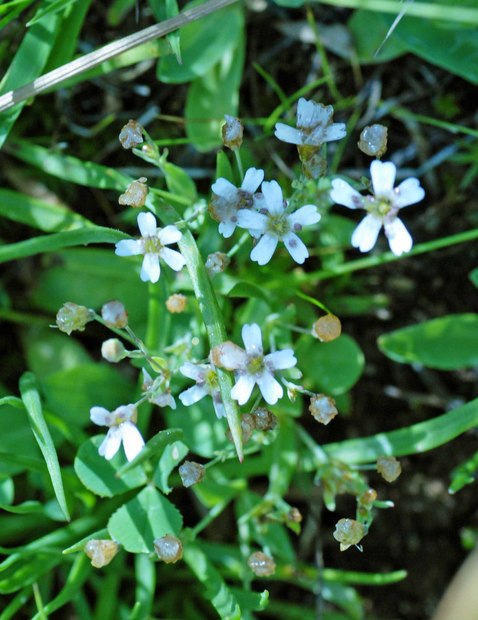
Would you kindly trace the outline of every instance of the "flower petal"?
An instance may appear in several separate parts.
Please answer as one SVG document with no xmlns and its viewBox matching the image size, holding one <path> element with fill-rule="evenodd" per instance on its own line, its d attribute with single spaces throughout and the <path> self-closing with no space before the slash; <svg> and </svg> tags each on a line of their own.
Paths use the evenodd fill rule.
<svg viewBox="0 0 478 620">
<path fill-rule="evenodd" d="M 213 193 L 229 202 L 234 202 L 236 198 L 237 188 L 229 181 L 224 178 L 219 178 L 211 187 Z"/>
<path fill-rule="evenodd" d="M 226 412 L 225 407 L 219 394 L 217 398 L 213 397 L 213 404 L 216 416 L 220 419 L 226 417 Z"/>
<path fill-rule="evenodd" d="M 243 405 L 248 401 L 250 397 L 255 384 L 255 380 L 251 375 L 245 374 L 240 374 L 237 379 L 235 384 L 231 391 L 231 397 L 238 402 L 239 405 Z"/>
<path fill-rule="evenodd" d="M 351 242 L 353 247 L 359 248 L 361 252 L 368 252 L 374 247 L 380 230 L 382 225 L 382 220 L 374 215 L 369 214 L 359 223 L 352 236 Z"/>
<path fill-rule="evenodd" d="M 162 245 L 167 245 L 178 242 L 181 238 L 182 234 L 176 226 L 172 225 L 168 225 L 160 230 L 157 235 Z"/>
<path fill-rule="evenodd" d="M 104 456 L 108 460 L 112 459 L 113 457 L 118 451 L 120 447 L 122 438 L 122 434 L 119 426 L 115 426 L 110 428 L 104 440 L 100 446 L 98 451 L 100 456 Z"/>
<path fill-rule="evenodd" d="M 138 255 L 143 253 L 143 248 L 142 244 L 140 240 L 135 240 L 130 239 L 126 240 L 121 240 L 115 244 L 115 254 L 119 256 L 127 256 Z"/>
<path fill-rule="evenodd" d="M 303 144 L 303 136 L 301 131 L 297 129 L 282 123 L 276 123 L 275 128 L 275 135 L 278 139 L 287 143 L 298 145 Z"/>
<path fill-rule="evenodd" d="M 388 197 L 389 193 L 393 191 L 396 173 L 396 166 L 391 162 L 382 162 L 378 160 L 374 160 L 370 167 L 370 171 L 374 193 L 378 197 L 384 196 Z"/>
<path fill-rule="evenodd" d="M 224 238 L 230 238 L 234 232 L 237 226 L 237 222 L 233 221 L 232 219 L 228 219 L 219 223 L 218 229 L 219 233 L 223 235 Z"/>
<path fill-rule="evenodd" d="M 399 256 L 410 251 L 413 245 L 413 241 L 411 236 L 402 221 L 396 217 L 389 223 L 385 223 L 385 233 L 388 239 L 390 248 L 394 255 Z"/>
<path fill-rule="evenodd" d="M 297 360 L 292 349 L 284 349 L 269 354 L 265 356 L 264 360 L 266 367 L 270 370 L 281 370 L 291 368 L 297 364 Z"/>
<path fill-rule="evenodd" d="M 92 422 L 98 425 L 103 426 L 110 426 L 113 420 L 114 416 L 106 409 L 98 406 L 95 406 L 90 409 L 90 418 Z"/>
<path fill-rule="evenodd" d="M 425 190 L 421 187 L 418 179 L 413 177 L 405 180 L 394 190 L 396 196 L 394 200 L 394 205 L 399 208 L 405 207 L 416 203 L 422 200 L 425 195 Z"/>
<path fill-rule="evenodd" d="M 332 182 L 332 189 L 330 192 L 331 199 L 336 203 L 352 209 L 363 208 L 363 198 L 359 192 L 358 192 L 342 179 L 334 179 Z"/>
<path fill-rule="evenodd" d="M 157 225 L 156 219 L 151 212 L 141 212 L 138 216 L 137 221 L 140 232 L 142 237 L 151 236 L 156 235 Z"/>
<path fill-rule="evenodd" d="M 212 363 L 217 367 L 223 368 L 227 370 L 231 370 L 244 369 L 247 364 L 247 354 L 242 348 L 230 341 L 225 342 L 216 346 L 211 350 L 210 357 Z"/>
<path fill-rule="evenodd" d="M 201 382 L 205 380 L 207 370 L 204 366 L 192 363 L 193 362 L 186 361 L 178 370 L 185 376 L 196 381 L 197 382 Z"/>
<path fill-rule="evenodd" d="M 279 382 L 276 380 L 272 374 L 266 371 L 262 373 L 261 377 L 257 381 L 258 385 L 263 397 L 268 404 L 272 405 L 276 403 L 283 395 L 283 389 Z"/>
<path fill-rule="evenodd" d="M 307 248 L 300 238 L 294 233 L 290 232 L 285 234 L 282 239 L 284 243 L 286 248 L 293 259 L 299 264 L 303 264 L 305 260 L 309 255 Z"/>
<path fill-rule="evenodd" d="M 329 124 L 333 114 L 333 106 L 324 106 L 324 105 L 311 100 L 307 100 L 304 98 L 300 98 L 298 102 L 297 111 L 297 127 L 302 128 L 314 128 L 320 125 L 320 126 L 324 127 Z"/>
<path fill-rule="evenodd" d="M 263 194 L 266 202 L 267 208 L 269 212 L 275 214 L 281 214 L 284 210 L 284 204 L 282 190 L 278 182 L 274 180 L 269 182 L 263 182 L 261 188 Z"/>
<path fill-rule="evenodd" d="M 245 324 L 242 329 L 241 335 L 245 346 L 246 354 L 256 356 L 259 355 L 263 355 L 262 338 L 261 330 L 258 324 L 254 323 L 255 324 Z"/>
<path fill-rule="evenodd" d="M 305 205 L 300 208 L 287 217 L 288 220 L 292 228 L 297 224 L 301 226 L 312 225 L 318 222 L 322 218 L 318 211 L 316 205 Z"/>
<path fill-rule="evenodd" d="M 277 246 L 278 240 L 277 236 L 267 233 L 262 236 L 262 237 L 257 244 L 253 249 L 250 255 L 251 260 L 258 263 L 259 265 L 263 265 L 267 264 L 270 260 Z"/>
<path fill-rule="evenodd" d="M 160 255 L 166 264 L 175 271 L 179 271 L 183 268 L 186 263 L 185 259 L 180 252 L 171 249 L 164 246 L 160 251 Z"/>
<path fill-rule="evenodd" d="M 137 428 L 136 425 L 129 421 L 126 421 L 118 427 L 121 433 L 125 453 L 128 461 L 132 461 L 141 451 L 145 444 L 140 432 Z"/>
<path fill-rule="evenodd" d="M 258 230 L 262 230 L 264 233 L 267 227 L 268 219 L 266 215 L 257 212 L 250 209 L 242 209 L 237 212 L 237 225 L 242 228 Z"/>
<path fill-rule="evenodd" d="M 159 258 L 157 254 L 147 253 L 144 257 L 140 274 L 140 277 L 143 282 L 151 281 L 152 283 L 156 283 L 159 279 L 160 275 L 160 271 Z"/>
<path fill-rule="evenodd" d="M 256 191 L 262 182 L 264 178 L 264 172 L 262 169 L 250 168 L 246 172 L 243 181 L 241 185 L 241 189 L 248 192 L 252 194 Z"/>
<path fill-rule="evenodd" d="M 195 385 L 190 388 L 180 393 L 178 397 L 185 406 L 189 406 L 197 402 L 203 398 L 208 394 L 207 389 L 203 386 Z"/>
<path fill-rule="evenodd" d="M 334 123 L 326 128 L 324 134 L 324 142 L 335 141 L 344 138 L 346 135 L 346 125 L 343 123 Z"/>
</svg>

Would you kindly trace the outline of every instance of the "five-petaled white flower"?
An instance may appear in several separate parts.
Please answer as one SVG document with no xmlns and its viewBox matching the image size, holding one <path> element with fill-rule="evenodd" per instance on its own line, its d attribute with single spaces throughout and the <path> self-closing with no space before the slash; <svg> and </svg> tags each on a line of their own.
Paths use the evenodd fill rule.
<svg viewBox="0 0 478 620">
<path fill-rule="evenodd" d="M 264 356 L 261 330 L 258 324 L 245 324 L 242 329 L 242 338 L 245 346 L 245 350 L 229 341 L 223 343 L 213 348 L 211 352 L 211 360 L 215 365 L 235 372 L 236 382 L 231 391 L 231 397 L 241 405 L 245 404 L 249 399 L 255 384 L 257 384 L 266 402 L 271 405 L 275 404 L 283 395 L 283 388 L 273 375 L 274 371 L 287 369 L 295 366 L 297 362 L 292 349 L 283 349 Z"/>
<path fill-rule="evenodd" d="M 189 362 L 185 362 L 180 368 L 180 372 L 185 376 L 196 381 L 196 385 L 193 386 L 179 394 L 179 398 L 185 406 L 189 406 L 197 402 L 207 395 L 212 397 L 214 409 L 217 417 L 220 418 L 227 416 L 221 395 L 216 370 L 211 364 L 196 364 Z"/>
<path fill-rule="evenodd" d="M 281 123 L 275 124 L 275 134 L 277 138 L 285 142 L 301 146 L 320 146 L 326 142 L 338 140 L 342 138 L 346 135 L 345 123 L 333 123 L 332 119 L 334 111 L 332 106 L 325 106 L 319 103 L 300 98 L 298 102 L 297 111 L 297 129 Z"/>
<path fill-rule="evenodd" d="M 250 255 L 250 259 L 261 265 L 265 265 L 270 261 L 279 241 L 283 241 L 289 253 L 297 263 L 302 264 L 309 255 L 307 248 L 296 233 L 302 230 L 303 226 L 314 224 L 320 220 L 320 216 L 315 205 L 306 205 L 291 213 L 286 213 L 286 204 L 283 198 L 282 191 L 277 181 L 262 182 L 262 190 L 263 200 L 260 212 L 249 209 L 241 209 L 237 215 L 238 226 L 248 229 L 252 236 L 260 238 Z"/>
<path fill-rule="evenodd" d="M 232 183 L 224 178 L 219 178 L 211 187 L 213 193 L 209 209 L 211 215 L 215 220 L 220 222 L 219 227 L 219 231 L 225 238 L 229 238 L 233 233 L 237 225 L 237 213 L 239 209 L 254 207 L 258 199 L 254 194 L 263 180 L 264 176 L 264 170 L 253 168 L 249 168 L 246 172 L 240 188 L 236 188 Z"/>
<path fill-rule="evenodd" d="M 175 225 L 169 225 L 158 229 L 156 219 L 151 212 L 138 214 L 137 223 L 142 236 L 138 239 L 121 240 L 116 245 L 115 253 L 119 256 L 144 255 L 140 276 L 142 281 L 155 283 L 159 280 L 160 274 L 159 257 L 175 271 L 180 271 L 184 266 L 186 262 L 183 256 L 177 251 L 164 247 L 180 240 L 182 235 Z"/>
<path fill-rule="evenodd" d="M 384 162 L 373 160 L 370 169 L 373 191 L 373 195 L 363 196 L 342 179 L 333 179 L 332 184 L 331 197 L 334 202 L 352 209 L 363 208 L 369 213 L 359 224 L 352 235 L 352 245 L 362 252 L 368 252 L 374 247 L 380 230 L 383 225 L 392 253 L 398 256 L 411 250 L 413 243 L 412 238 L 398 215 L 399 210 L 422 200 L 425 194 L 417 179 L 412 177 L 405 180 L 395 188 L 396 166 L 391 162 Z"/>
<path fill-rule="evenodd" d="M 99 454 L 109 460 L 117 453 L 122 441 L 127 460 L 132 461 L 139 453 L 142 449 L 145 443 L 135 423 L 137 419 L 137 411 L 134 405 L 130 404 L 119 407 L 111 412 L 102 407 L 95 406 L 90 409 L 90 419 L 97 425 L 109 427 L 106 437 L 99 448 Z"/>
</svg>

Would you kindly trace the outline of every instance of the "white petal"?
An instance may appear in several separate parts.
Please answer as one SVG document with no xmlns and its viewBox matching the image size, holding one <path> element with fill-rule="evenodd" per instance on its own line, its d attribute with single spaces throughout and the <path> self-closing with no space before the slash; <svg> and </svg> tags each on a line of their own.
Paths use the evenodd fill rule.
<svg viewBox="0 0 478 620">
<path fill-rule="evenodd" d="M 135 405 L 131 404 L 125 405 L 120 406 L 111 413 L 115 419 L 120 419 L 125 421 L 130 420 L 135 416 L 136 416 L 137 412 Z"/>
<path fill-rule="evenodd" d="M 346 135 L 346 125 L 343 123 L 334 123 L 326 128 L 324 134 L 324 142 L 335 141 L 344 138 Z"/>
<path fill-rule="evenodd" d="M 115 426 L 110 428 L 104 440 L 99 448 L 99 455 L 104 457 L 109 460 L 117 453 L 119 449 L 121 444 L 122 434 L 119 426 Z"/>
<path fill-rule="evenodd" d="M 239 405 L 243 405 L 248 401 L 250 397 L 255 384 L 255 381 L 253 377 L 247 374 L 240 374 L 237 379 L 235 384 L 231 391 L 231 397 L 238 402 Z"/>
<path fill-rule="evenodd" d="M 245 346 L 245 349 L 248 355 L 263 355 L 262 338 L 261 330 L 258 324 L 254 323 L 255 324 L 245 324 L 242 329 L 241 335 Z"/>
<path fill-rule="evenodd" d="M 382 162 L 378 160 L 374 160 L 370 167 L 370 171 L 374 193 L 377 196 L 387 196 L 393 189 L 396 173 L 396 166 L 391 162 Z"/>
<path fill-rule="evenodd" d="M 352 209 L 363 208 L 363 198 L 359 192 L 358 192 L 342 179 L 334 179 L 332 182 L 332 189 L 330 192 L 331 199 L 336 203 Z"/>
<path fill-rule="evenodd" d="M 144 257 L 141 270 L 140 277 L 143 282 L 151 281 L 152 283 L 156 283 L 159 279 L 160 275 L 160 271 L 159 258 L 156 254 L 152 254 L 148 253 Z"/>
<path fill-rule="evenodd" d="M 274 180 L 269 182 L 263 182 L 261 188 L 263 194 L 266 202 L 267 207 L 270 213 L 279 214 L 284 211 L 284 204 L 282 190 L 277 181 Z"/>
<path fill-rule="evenodd" d="M 221 399 L 217 399 L 213 397 L 213 404 L 214 408 L 217 418 L 221 419 L 222 418 L 227 416 L 226 412 L 225 407 Z"/>
<path fill-rule="evenodd" d="M 268 372 L 264 372 L 258 380 L 257 382 L 262 395 L 268 404 L 272 405 L 276 403 L 283 395 L 283 389 L 279 382 L 274 378 L 272 374 Z"/>
<path fill-rule="evenodd" d="M 307 248 L 300 238 L 294 233 L 290 232 L 283 236 L 283 241 L 287 250 L 296 263 L 303 264 L 305 260 L 309 255 Z"/>
<path fill-rule="evenodd" d="M 227 341 L 213 348 L 211 352 L 211 361 L 216 366 L 230 370 L 244 369 L 247 364 L 247 354 L 241 347 L 229 341 Z"/>
<path fill-rule="evenodd" d="M 162 245 L 167 245 L 178 242 L 181 238 L 182 234 L 176 226 L 172 225 L 168 225 L 162 229 L 158 232 L 158 238 Z"/>
<path fill-rule="evenodd" d="M 141 241 L 137 240 L 122 240 L 117 242 L 115 246 L 115 254 L 119 256 L 127 256 L 138 255 L 143 253 L 143 247 Z"/>
<path fill-rule="evenodd" d="M 148 212 L 141 212 L 138 216 L 137 220 L 139 229 L 141 233 L 142 237 L 151 236 L 155 236 L 157 228 L 157 224 L 156 219 L 152 213 Z"/>
<path fill-rule="evenodd" d="M 207 370 L 203 366 L 187 361 L 179 369 L 183 375 L 196 381 L 204 381 Z"/>
<path fill-rule="evenodd" d="M 278 243 L 278 238 L 274 235 L 266 233 L 259 241 L 252 251 L 250 255 L 251 260 L 258 263 L 260 265 L 264 265 L 268 263 L 273 255 Z"/>
<path fill-rule="evenodd" d="M 213 193 L 229 202 L 234 202 L 237 194 L 237 188 L 229 181 L 224 178 L 219 178 L 211 187 Z"/>
<path fill-rule="evenodd" d="M 303 136 L 301 131 L 295 128 L 289 126 L 282 123 L 276 123 L 275 128 L 275 136 L 280 140 L 289 143 L 299 145 L 303 144 Z"/>
<path fill-rule="evenodd" d="M 241 185 L 241 189 L 248 192 L 252 194 L 256 191 L 262 182 L 264 178 L 264 172 L 262 169 L 250 168 L 246 172 L 243 181 Z"/>
<path fill-rule="evenodd" d="M 396 207 L 400 208 L 414 204 L 422 200 L 425 195 L 425 190 L 421 187 L 418 179 L 412 177 L 405 180 L 394 190 L 395 197 L 394 204 Z"/>
<path fill-rule="evenodd" d="M 365 217 L 359 224 L 353 233 L 351 241 L 353 247 L 359 248 L 361 252 L 368 252 L 373 248 L 376 242 L 382 223 L 381 219 L 371 214 Z"/>
<path fill-rule="evenodd" d="M 207 395 L 207 391 L 205 386 L 194 385 L 190 388 L 180 393 L 178 397 L 185 406 L 189 406 L 197 402 Z"/>
<path fill-rule="evenodd" d="M 321 218 L 316 206 L 314 205 L 305 205 L 290 215 L 287 218 L 292 228 L 297 224 L 301 226 L 312 225 L 318 222 Z"/>
<path fill-rule="evenodd" d="M 398 256 L 411 250 L 413 242 L 412 238 L 402 221 L 398 218 L 394 218 L 392 222 L 385 224 L 385 233 L 389 241 L 390 248 L 394 255 Z"/>
<path fill-rule="evenodd" d="M 264 360 L 267 368 L 271 370 L 281 370 L 291 368 L 296 365 L 297 361 L 292 349 L 284 349 L 269 354 L 265 356 Z"/>
<path fill-rule="evenodd" d="M 300 128 L 313 128 L 319 125 L 323 127 L 329 123 L 333 115 L 333 110 L 332 106 L 325 106 L 313 101 L 309 101 L 304 98 L 300 98 L 298 102 L 297 113 L 297 126 Z"/>
<path fill-rule="evenodd" d="M 231 219 L 229 219 L 219 223 L 219 228 L 218 226 L 219 233 L 223 235 L 224 238 L 230 238 L 234 232 L 236 228 L 237 224 L 237 222 L 235 222 Z"/>
<path fill-rule="evenodd" d="M 265 232 L 269 218 L 265 214 L 259 213 L 250 209 L 242 209 L 237 212 L 237 224 L 242 228 L 258 230 Z"/>
<path fill-rule="evenodd" d="M 160 251 L 160 255 L 164 262 L 175 271 L 179 271 L 183 268 L 186 263 L 185 259 L 180 252 L 163 247 Z"/>
<path fill-rule="evenodd" d="M 112 414 L 106 409 L 98 406 L 95 406 L 90 409 L 90 418 L 92 422 L 98 425 L 103 426 L 110 426 L 111 422 L 112 422 L 113 418 Z"/>
<path fill-rule="evenodd" d="M 140 432 L 132 422 L 126 421 L 118 427 L 121 432 L 124 450 L 128 461 L 132 461 L 141 451 L 145 444 Z"/>
</svg>

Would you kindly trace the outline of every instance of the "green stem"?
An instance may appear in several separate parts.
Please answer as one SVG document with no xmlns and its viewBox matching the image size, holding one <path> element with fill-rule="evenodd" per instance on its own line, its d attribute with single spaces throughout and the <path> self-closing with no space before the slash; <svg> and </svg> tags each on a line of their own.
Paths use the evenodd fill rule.
<svg viewBox="0 0 478 620">
<path fill-rule="evenodd" d="M 195 540 L 197 536 L 217 518 L 230 503 L 230 499 L 218 503 L 208 512 L 206 516 L 202 518 L 196 526 L 189 531 L 193 540 Z"/>
</svg>

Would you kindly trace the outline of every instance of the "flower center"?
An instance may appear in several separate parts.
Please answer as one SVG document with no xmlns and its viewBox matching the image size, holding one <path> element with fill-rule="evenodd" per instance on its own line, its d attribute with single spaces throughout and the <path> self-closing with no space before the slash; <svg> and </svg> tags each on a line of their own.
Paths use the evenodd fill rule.
<svg viewBox="0 0 478 620">
<path fill-rule="evenodd" d="M 262 355 L 256 355 L 252 356 L 248 356 L 247 369 L 248 374 L 252 375 L 256 375 L 261 374 L 264 369 L 264 359 Z"/>
<path fill-rule="evenodd" d="M 379 217 L 383 218 L 389 214 L 392 209 L 392 205 L 390 201 L 384 198 L 379 198 L 370 196 L 365 199 L 364 204 L 364 208 L 370 213 Z"/>
<path fill-rule="evenodd" d="M 215 371 L 211 369 L 207 371 L 206 375 L 204 380 L 206 385 L 211 391 L 215 391 L 219 390 L 219 384 L 217 375 Z"/>
<path fill-rule="evenodd" d="M 147 236 L 142 238 L 142 242 L 143 250 L 145 254 L 154 254 L 158 255 L 163 247 L 163 245 L 157 236 Z"/>
<path fill-rule="evenodd" d="M 287 215 L 283 214 L 278 215 L 270 215 L 268 219 L 267 228 L 268 232 L 272 233 L 278 237 L 281 238 L 290 231 L 290 225 L 287 218 Z"/>
<path fill-rule="evenodd" d="M 244 209 L 251 208 L 253 204 L 253 198 L 251 193 L 245 190 L 239 189 L 237 191 L 237 202 L 236 209 Z"/>
</svg>

